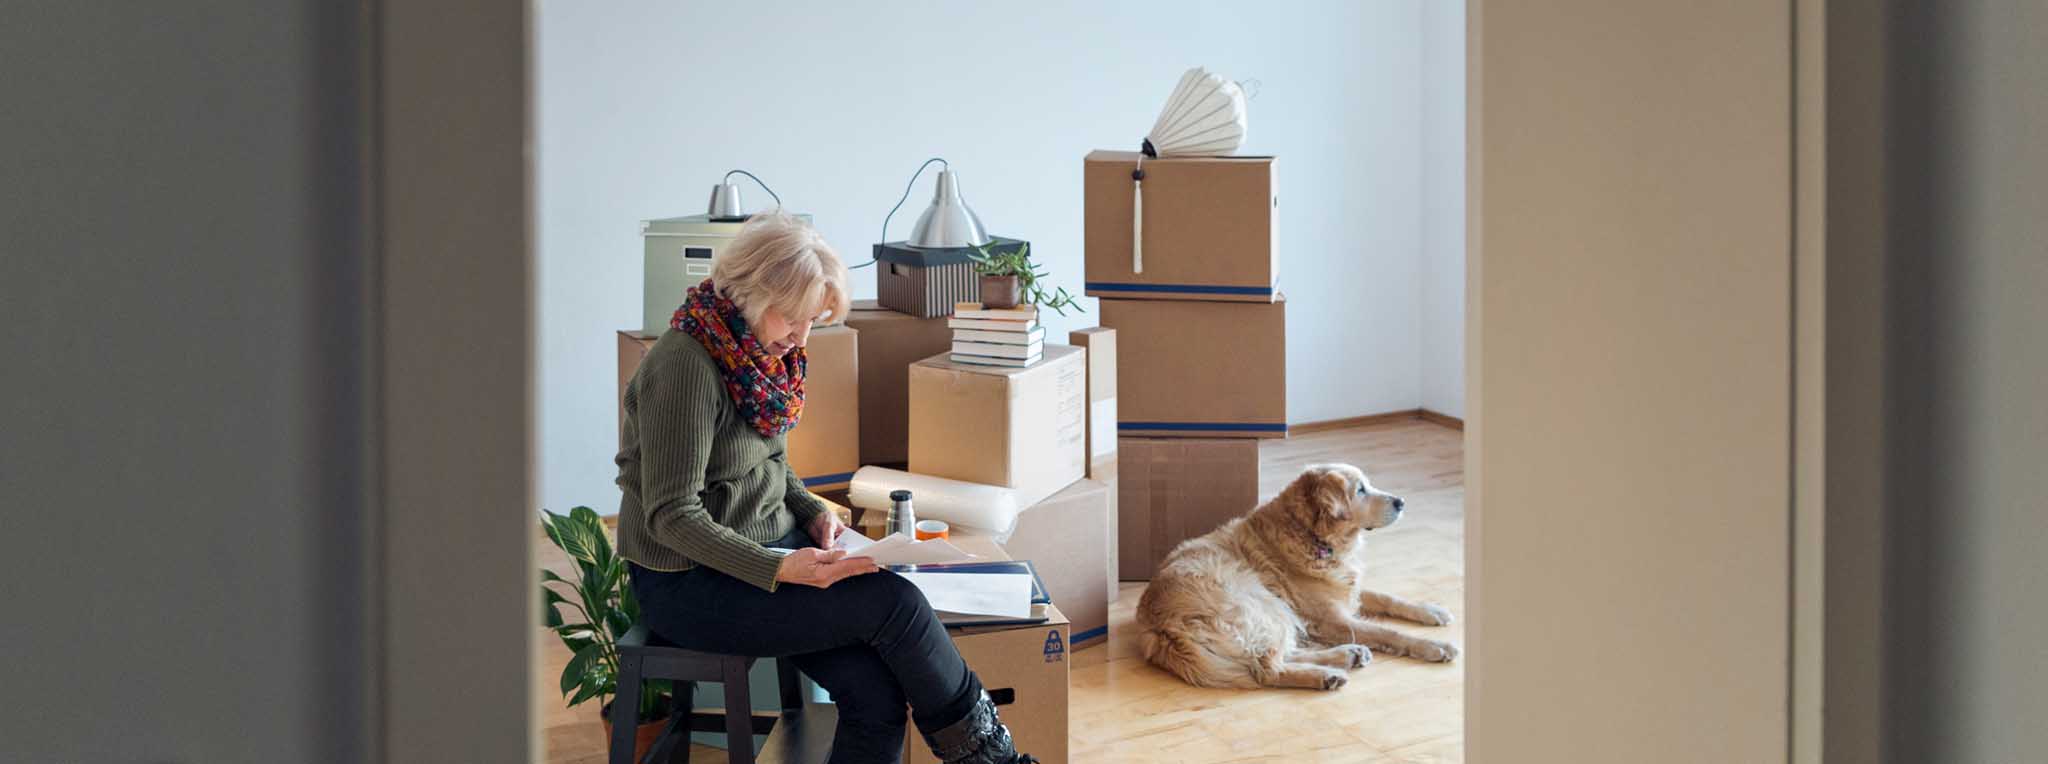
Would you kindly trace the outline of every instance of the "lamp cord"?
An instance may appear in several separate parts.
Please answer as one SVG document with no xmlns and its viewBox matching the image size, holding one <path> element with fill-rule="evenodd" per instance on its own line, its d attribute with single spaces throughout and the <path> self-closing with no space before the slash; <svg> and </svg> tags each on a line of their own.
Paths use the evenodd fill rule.
<svg viewBox="0 0 2048 764">
<path fill-rule="evenodd" d="M 949 165 L 945 159 L 938 157 L 934 157 L 925 161 L 918 169 L 907 183 L 904 191 L 898 201 L 885 216 L 882 226 L 880 243 L 887 243 L 887 228 L 893 216 L 907 200 L 909 194 L 914 187 L 916 181 L 931 164 L 936 163 L 940 164 L 943 169 L 949 169 Z M 870 266 L 876 263 L 873 258 L 866 262 L 858 265 L 850 266 L 849 270 Z"/>
<path fill-rule="evenodd" d="M 723 180 L 728 183 L 733 175 L 743 175 L 751 179 L 773 198 L 778 208 L 782 207 L 782 201 L 776 193 L 764 182 L 756 176 L 749 172 L 739 169 L 735 169 L 730 171 L 725 175 Z"/>
</svg>

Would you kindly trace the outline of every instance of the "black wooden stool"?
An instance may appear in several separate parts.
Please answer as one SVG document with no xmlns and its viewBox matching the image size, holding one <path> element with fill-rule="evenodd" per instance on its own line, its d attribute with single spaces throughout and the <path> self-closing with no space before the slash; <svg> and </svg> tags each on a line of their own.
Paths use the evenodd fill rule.
<svg viewBox="0 0 2048 764">
<path fill-rule="evenodd" d="M 688 761 L 687 731 L 726 732 L 729 763 L 753 764 L 756 760 L 752 736 L 770 734 L 779 718 L 789 718 L 803 709 L 796 668 L 786 659 L 776 659 L 783 715 L 756 715 L 752 708 L 747 675 L 756 658 L 686 650 L 666 642 L 642 625 L 636 625 L 617 642 L 620 665 L 613 713 L 632 714 L 638 706 L 644 680 L 675 680 L 676 714 L 662 742 L 671 746 L 665 758 L 675 763 Z M 609 755 L 609 764 L 633 764 L 636 725 L 613 721 Z M 698 713 L 691 706 L 695 682 L 721 682 L 724 689 L 724 713 Z M 659 744 L 649 757 L 662 752 Z"/>
</svg>

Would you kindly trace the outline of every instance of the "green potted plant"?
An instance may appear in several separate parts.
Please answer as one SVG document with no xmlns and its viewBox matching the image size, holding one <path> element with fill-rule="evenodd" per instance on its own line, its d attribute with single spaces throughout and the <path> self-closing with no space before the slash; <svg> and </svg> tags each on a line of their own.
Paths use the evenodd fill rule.
<svg viewBox="0 0 2048 764">
<path fill-rule="evenodd" d="M 1076 299 L 1060 287 L 1048 292 L 1039 282 L 1048 275 L 1030 260 L 1028 242 L 1013 252 L 993 253 L 985 245 L 969 256 L 975 263 L 975 270 L 979 277 L 981 300 L 984 306 L 992 309 L 1011 308 L 1023 303 L 1054 310 L 1063 316 L 1065 308 L 1071 307 L 1080 310 Z"/>
<path fill-rule="evenodd" d="M 577 580 L 571 581 L 546 568 L 540 571 L 545 626 L 558 635 L 572 655 L 560 677 L 560 688 L 570 707 L 599 698 L 608 740 L 615 713 L 611 701 L 616 695 L 619 659 L 616 643 L 637 621 L 640 609 L 628 583 L 625 559 L 616 555 L 607 529 L 595 510 L 580 505 L 565 516 L 542 509 L 541 524 L 548 538 L 573 561 Z M 636 715 L 637 761 L 641 759 L 663 730 L 674 710 L 671 682 L 649 680 L 642 689 Z"/>
</svg>

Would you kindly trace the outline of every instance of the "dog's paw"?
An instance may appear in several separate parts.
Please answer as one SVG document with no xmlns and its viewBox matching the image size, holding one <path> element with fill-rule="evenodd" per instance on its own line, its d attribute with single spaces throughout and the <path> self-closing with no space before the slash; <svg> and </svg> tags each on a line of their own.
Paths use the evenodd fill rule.
<svg viewBox="0 0 2048 764">
<path fill-rule="evenodd" d="M 1407 652 L 1410 656 L 1420 660 L 1431 662 L 1448 662 L 1453 661 L 1460 655 L 1457 647 L 1447 642 L 1420 640 Z"/>
<path fill-rule="evenodd" d="M 1321 685 L 1321 689 L 1327 691 L 1332 691 L 1344 687 L 1348 682 L 1348 677 L 1340 671 L 1334 670 L 1326 670 Z"/>
<path fill-rule="evenodd" d="M 1455 619 L 1448 609 L 1436 604 L 1424 602 L 1417 604 L 1414 620 L 1418 623 L 1433 626 L 1443 626 L 1450 625 Z"/>
<path fill-rule="evenodd" d="M 1366 646 L 1355 644 L 1341 646 L 1341 649 L 1350 657 L 1349 668 L 1360 668 L 1372 662 L 1372 654 Z"/>
</svg>

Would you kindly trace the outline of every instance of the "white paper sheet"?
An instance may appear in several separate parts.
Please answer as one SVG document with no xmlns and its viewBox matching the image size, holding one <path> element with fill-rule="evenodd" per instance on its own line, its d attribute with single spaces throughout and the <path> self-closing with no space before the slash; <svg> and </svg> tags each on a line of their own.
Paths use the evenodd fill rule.
<svg viewBox="0 0 2048 764">
<path fill-rule="evenodd" d="M 900 533 L 893 534 L 878 541 L 870 541 L 857 533 L 847 532 L 836 539 L 836 546 L 847 551 L 850 556 L 870 557 L 879 565 L 929 564 L 967 561 L 979 558 L 959 549 L 944 539 L 914 540 Z"/>
<path fill-rule="evenodd" d="M 955 613 L 1020 618 L 1030 618 L 1032 578 L 1029 574 L 991 573 L 928 573 L 908 572 L 899 574 L 921 590 L 934 610 Z"/>
<path fill-rule="evenodd" d="M 848 529 L 835 539 L 835 548 L 842 549 L 850 554 L 856 554 L 861 550 L 872 545 L 874 541 L 851 529 Z"/>
</svg>

